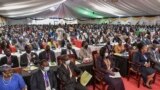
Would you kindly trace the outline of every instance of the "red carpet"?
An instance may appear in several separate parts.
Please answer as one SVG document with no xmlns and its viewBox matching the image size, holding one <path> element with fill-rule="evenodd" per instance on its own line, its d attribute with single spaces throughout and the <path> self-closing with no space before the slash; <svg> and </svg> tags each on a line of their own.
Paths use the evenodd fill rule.
<svg viewBox="0 0 160 90">
<path fill-rule="evenodd" d="M 135 80 L 131 78 L 129 81 L 125 78 L 123 78 L 123 80 L 125 87 L 126 90 L 149 90 L 148 88 L 144 87 L 142 84 L 142 82 L 140 88 L 137 87 L 137 84 Z M 160 75 L 157 75 L 155 83 L 152 85 L 152 89 L 149 89 L 152 90 L 160 90 Z M 93 87 L 92 86 L 88 86 L 88 90 L 93 90 Z M 107 90 L 107 88 L 105 89 Z M 142 81 L 142 80 L 141 79 L 141 81 Z"/>
</svg>

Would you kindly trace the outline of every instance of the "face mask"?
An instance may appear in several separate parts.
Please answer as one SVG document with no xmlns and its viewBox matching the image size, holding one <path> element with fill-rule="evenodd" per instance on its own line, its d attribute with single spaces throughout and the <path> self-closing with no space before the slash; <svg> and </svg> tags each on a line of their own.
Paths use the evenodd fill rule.
<svg viewBox="0 0 160 90">
<path fill-rule="evenodd" d="M 50 67 L 48 66 L 46 67 L 44 67 L 44 71 L 47 71 L 45 72 L 49 71 Z"/>
<path fill-rule="evenodd" d="M 105 53 L 105 57 L 109 56 L 108 55 L 108 53 Z"/>
<path fill-rule="evenodd" d="M 70 64 L 70 60 L 68 60 L 64 62 L 66 63 L 64 64 L 69 65 Z"/>
<path fill-rule="evenodd" d="M 158 48 L 155 48 L 155 51 L 158 51 Z"/>
</svg>

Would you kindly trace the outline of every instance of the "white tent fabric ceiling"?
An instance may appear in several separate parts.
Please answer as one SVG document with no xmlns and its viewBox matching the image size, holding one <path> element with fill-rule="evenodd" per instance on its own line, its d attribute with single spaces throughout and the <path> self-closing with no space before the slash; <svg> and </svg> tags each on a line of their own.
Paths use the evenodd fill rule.
<svg viewBox="0 0 160 90">
<path fill-rule="evenodd" d="M 0 3 L 0 15 L 7 17 L 13 18 L 26 17 L 40 17 L 44 18 L 48 17 L 65 18 L 75 17 L 76 18 L 81 18 L 85 17 L 92 18 L 113 17 L 118 17 L 133 16 L 137 16 L 156 15 L 160 15 L 160 0 L 1 0 Z"/>
</svg>

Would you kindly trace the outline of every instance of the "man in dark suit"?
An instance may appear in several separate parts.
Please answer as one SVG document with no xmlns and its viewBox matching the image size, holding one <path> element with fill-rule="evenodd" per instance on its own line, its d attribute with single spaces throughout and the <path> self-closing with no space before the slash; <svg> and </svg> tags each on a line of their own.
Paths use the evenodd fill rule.
<svg viewBox="0 0 160 90">
<path fill-rule="evenodd" d="M 19 67 L 19 64 L 17 56 L 11 55 L 11 51 L 10 50 L 6 48 L 4 51 L 4 52 L 6 56 L 1 58 L 0 62 L 0 66 L 6 64 L 11 65 L 12 68 Z"/>
<path fill-rule="evenodd" d="M 156 44 L 160 44 L 160 41 L 159 41 L 157 36 L 155 36 L 154 40 L 153 38 L 153 43 Z"/>
<path fill-rule="evenodd" d="M 33 40 L 32 44 L 31 42 L 32 48 L 32 49 L 37 51 L 40 47 L 39 44 L 38 40 L 36 39 L 37 40 Z"/>
<path fill-rule="evenodd" d="M 25 45 L 25 49 L 26 53 L 25 52 L 22 56 L 21 54 L 20 61 L 20 66 L 24 67 L 29 65 L 30 64 L 37 64 L 38 59 L 38 55 L 36 53 L 32 52 L 31 51 L 32 48 L 31 45 Z"/>
<path fill-rule="evenodd" d="M 113 42 L 117 42 L 121 41 L 120 37 L 117 35 L 115 35 L 113 39 Z"/>
<path fill-rule="evenodd" d="M 77 66 L 74 66 L 76 65 L 72 63 L 69 59 L 67 55 L 63 55 L 62 58 L 62 64 L 60 66 L 57 71 L 58 71 L 58 74 L 60 79 L 64 84 L 64 90 L 87 90 L 85 87 L 80 84 L 77 80 L 78 77 L 80 77 L 81 71 Z"/>
<path fill-rule="evenodd" d="M 67 35 L 65 34 L 64 33 L 63 38 L 61 42 L 61 47 L 62 47 L 66 46 L 69 42 L 68 38 L 67 40 Z"/>
<path fill-rule="evenodd" d="M 61 55 L 68 54 L 74 54 L 76 59 L 78 59 L 75 49 L 73 49 L 71 44 L 69 42 L 67 45 L 67 49 L 62 49 L 61 51 Z"/>
<path fill-rule="evenodd" d="M 155 63 L 154 68 L 158 71 L 160 72 L 160 54 L 158 50 L 158 49 L 154 43 L 153 45 L 149 52 L 150 52 L 151 58 L 151 60 Z"/>
<path fill-rule="evenodd" d="M 50 46 L 48 44 L 45 49 L 45 51 L 44 51 L 39 54 L 39 58 L 40 60 L 45 59 L 52 62 L 56 61 L 55 55 L 54 51 L 50 50 Z"/>
<path fill-rule="evenodd" d="M 50 69 L 48 61 L 44 59 L 45 60 L 41 60 L 40 63 L 40 69 L 34 73 L 31 77 L 30 81 L 31 85 L 31 90 L 57 90 L 57 81 L 54 71 Z"/>
<path fill-rule="evenodd" d="M 137 44 L 138 51 L 135 53 L 134 54 L 132 58 L 132 61 L 137 64 L 141 66 L 140 68 L 140 72 L 142 76 L 144 84 L 144 86 L 145 86 L 150 89 L 152 88 L 150 83 L 153 79 L 155 74 L 155 70 L 151 67 L 151 63 L 149 62 L 151 62 L 151 58 L 149 52 L 148 54 L 148 49 L 147 45 L 143 44 L 144 43 L 141 43 Z M 135 67 L 132 68 L 135 69 Z"/>
</svg>

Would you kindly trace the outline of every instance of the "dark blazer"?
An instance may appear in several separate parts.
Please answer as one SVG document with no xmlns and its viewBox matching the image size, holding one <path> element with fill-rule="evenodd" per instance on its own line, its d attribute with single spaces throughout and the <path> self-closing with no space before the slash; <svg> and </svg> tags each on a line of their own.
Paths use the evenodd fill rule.
<svg viewBox="0 0 160 90">
<path fill-rule="evenodd" d="M 132 61 L 141 65 L 142 66 L 144 66 L 145 62 L 150 62 L 151 58 L 149 53 L 147 53 L 143 54 L 147 57 L 147 61 L 142 54 L 141 55 L 140 51 L 139 51 L 137 52 L 133 55 Z"/>
<path fill-rule="evenodd" d="M 31 90 L 45 90 L 45 83 L 42 71 L 40 69 L 32 75 L 30 80 L 31 86 Z M 51 88 L 55 88 L 57 90 L 57 80 L 55 74 L 52 70 L 49 70 L 47 73 L 48 75 L 51 87 Z"/>
<path fill-rule="evenodd" d="M 127 44 L 124 45 L 124 46 L 126 50 L 127 51 L 128 51 L 132 48 L 131 45 Z"/>
<path fill-rule="evenodd" d="M 117 36 L 116 35 L 113 39 L 113 42 L 118 42 L 122 40 Z"/>
<path fill-rule="evenodd" d="M 62 49 L 61 51 L 61 55 L 67 54 L 67 50 L 69 49 Z M 75 49 L 71 49 L 72 53 L 74 54 L 76 59 L 78 59 L 78 57 L 76 53 Z"/>
<path fill-rule="evenodd" d="M 27 66 L 28 65 L 28 61 L 29 61 L 27 57 L 27 53 L 23 53 L 25 54 L 21 55 L 20 60 L 20 66 Z M 38 55 L 35 53 L 31 52 L 31 56 L 32 58 L 33 59 L 29 60 L 35 64 L 39 63 L 38 62 Z"/>
<path fill-rule="evenodd" d="M 107 48 L 109 53 L 112 52 L 113 52 L 113 46 L 111 45 L 105 45 L 106 49 Z"/>
<path fill-rule="evenodd" d="M 65 47 L 64 46 L 68 44 L 66 43 L 70 43 L 68 39 L 66 40 L 63 39 L 61 42 L 61 47 Z"/>
<path fill-rule="evenodd" d="M 140 71 L 142 75 L 143 81 L 146 82 L 147 80 L 147 76 L 152 74 L 156 72 L 155 71 L 152 67 L 146 67 L 144 66 L 145 62 L 150 62 L 151 58 L 150 59 L 150 55 L 151 54 L 147 53 L 144 55 L 148 58 L 146 60 L 140 51 L 139 51 L 137 52 L 133 55 L 133 62 L 137 63 L 141 65 Z M 133 68 L 135 68 L 134 66 Z"/>
<path fill-rule="evenodd" d="M 151 40 L 147 38 L 143 38 L 142 41 L 143 43 L 147 45 L 152 44 Z"/>
<path fill-rule="evenodd" d="M 158 71 L 160 71 L 160 61 L 157 61 L 157 59 L 160 60 L 160 53 L 157 51 L 154 53 L 154 50 L 150 50 L 150 54 L 151 54 L 151 60 L 155 63 L 154 68 L 157 69 Z M 156 58 L 158 58 L 156 59 Z"/>
<path fill-rule="evenodd" d="M 39 55 L 39 59 L 42 60 L 43 59 L 47 59 L 46 54 L 48 53 L 46 51 L 42 51 Z M 51 62 L 57 61 L 56 60 L 56 59 L 54 51 L 50 50 L 50 54 Z"/>
<path fill-rule="evenodd" d="M 69 72 L 64 65 L 65 64 L 61 64 L 57 71 L 58 73 L 58 75 L 61 81 L 62 80 L 63 81 L 65 86 L 75 84 L 76 83 L 76 79 L 74 77 L 70 77 L 70 73 Z M 69 66 L 71 70 L 71 71 L 79 75 L 81 72 L 81 71 L 77 66 L 72 63 L 71 62 Z"/>
<path fill-rule="evenodd" d="M 11 59 L 12 65 L 11 66 L 12 68 L 19 67 L 19 64 L 17 56 L 11 55 Z M 5 56 L 6 57 L 2 57 L 0 61 L 0 66 L 8 63 L 7 57 Z"/>
<path fill-rule="evenodd" d="M 160 44 L 160 42 L 158 40 L 154 39 L 153 42 L 155 44 Z"/>
<path fill-rule="evenodd" d="M 33 50 L 38 50 L 39 45 L 38 42 L 33 42 L 32 45 Z"/>
</svg>

